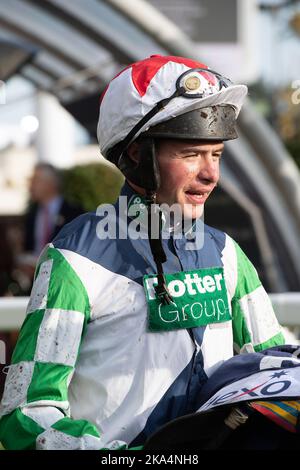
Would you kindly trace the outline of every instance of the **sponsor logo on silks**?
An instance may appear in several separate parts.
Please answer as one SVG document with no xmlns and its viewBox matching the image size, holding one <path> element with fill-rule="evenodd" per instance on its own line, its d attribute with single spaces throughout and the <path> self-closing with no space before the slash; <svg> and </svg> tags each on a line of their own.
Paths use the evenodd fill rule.
<svg viewBox="0 0 300 470">
<path fill-rule="evenodd" d="M 143 279 L 148 307 L 148 326 L 150 331 L 164 331 L 202 326 L 231 320 L 223 269 L 221 266 L 215 268 L 201 269 L 170 274 L 165 274 L 167 286 L 173 301 L 170 305 L 165 305 L 157 298 L 154 287 L 158 284 L 157 275 L 145 275 Z"/>
<path fill-rule="evenodd" d="M 203 405 L 199 408 L 199 412 L 205 411 L 218 406 L 228 405 L 243 401 L 264 400 L 273 398 L 280 399 L 300 397 L 300 366 L 286 370 L 282 369 L 275 372 L 267 371 L 262 371 L 251 376 L 242 379 L 224 387 L 216 393 Z"/>
</svg>

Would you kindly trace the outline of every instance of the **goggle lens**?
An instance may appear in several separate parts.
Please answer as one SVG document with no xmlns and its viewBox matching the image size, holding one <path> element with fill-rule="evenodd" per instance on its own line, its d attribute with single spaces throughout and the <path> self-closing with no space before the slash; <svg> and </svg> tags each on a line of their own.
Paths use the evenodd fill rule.
<svg viewBox="0 0 300 470">
<path fill-rule="evenodd" d="M 209 69 L 198 68 L 196 69 L 190 69 L 182 74 L 176 81 L 176 88 L 178 91 L 179 96 L 184 96 L 190 98 L 203 98 L 218 92 L 223 88 L 226 88 L 231 85 L 231 81 L 217 73 Z"/>
</svg>

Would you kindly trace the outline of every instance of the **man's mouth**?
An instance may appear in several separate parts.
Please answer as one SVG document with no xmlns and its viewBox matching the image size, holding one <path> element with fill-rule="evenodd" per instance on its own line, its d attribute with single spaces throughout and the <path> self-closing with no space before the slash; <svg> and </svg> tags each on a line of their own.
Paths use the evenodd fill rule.
<svg viewBox="0 0 300 470">
<path fill-rule="evenodd" d="M 210 191 L 204 191 L 192 190 L 193 189 L 185 191 L 185 195 L 189 202 L 193 204 L 204 204 L 209 195 Z"/>
</svg>

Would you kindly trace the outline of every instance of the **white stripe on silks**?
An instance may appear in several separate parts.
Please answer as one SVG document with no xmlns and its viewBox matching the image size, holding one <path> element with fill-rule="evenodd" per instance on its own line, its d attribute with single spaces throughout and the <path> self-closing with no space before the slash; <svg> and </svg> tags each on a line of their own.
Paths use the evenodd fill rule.
<svg viewBox="0 0 300 470">
<path fill-rule="evenodd" d="M 90 435 L 87 434 L 81 437 L 76 437 L 72 436 L 60 431 L 50 428 L 38 436 L 36 442 L 36 449 L 39 450 L 98 450 L 103 449 L 104 445 L 101 438 Z M 110 444 L 112 449 L 116 449 L 120 447 L 126 443 L 119 441 L 115 441 Z M 104 447 L 109 448 L 107 445 Z"/>
<path fill-rule="evenodd" d="M 136 307 L 136 312 L 122 318 L 122 322 L 118 322 L 110 315 L 104 316 L 88 324 L 86 334 L 81 346 L 81 353 L 76 364 L 76 370 L 69 389 L 69 397 L 72 415 L 76 419 L 85 419 L 93 423 L 102 431 L 105 444 L 116 438 L 130 443 L 143 429 L 150 414 L 176 379 L 191 361 L 194 353 L 194 344 L 186 330 L 177 330 L 172 332 L 154 333 L 149 334 L 146 329 L 146 312 Z M 86 400 L 86 389 L 89 389 L 89 400 Z M 101 350 L 99 353 L 99 337 L 101 337 Z"/>
<path fill-rule="evenodd" d="M 146 302 L 143 287 L 139 284 L 125 276 L 117 274 L 90 260 L 80 255 L 69 250 L 61 249 L 57 249 L 64 257 L 81 280 L 87 291 L 91 308 L 91 319 L 93 320 L 103 315 L 112 314 L 118 312 L 128 312 L 132 309 L 132 305 L 137 303 L 141 304 L 136 308 L 146 309 Z"/>
<path fill-rule="evenodd" d="M 204 332 L 203 341 L 201 348 L 204 360 L 205 372 L 208 377 L 221 365 L 223 361 L 233 356 L 233 345 L 232 322 L 228 322 L 213 324 L 207 326 Z M 226 234 L 224 250 L 223 248 L 221 258 L 223 264 L 224 274 L 229 309 L 230 315 L 232 312 L 231 301 L 234 295 L 236 288 L 238 276 L 237 271 L 237 255 L 233 240 Z M 219 346 L 216 348 L 216 343 Z"/>
<path fill-rule="evenodd" d="M 34 282 L 29 303 L 26 312 L 27 314 L 33 312 L 37 310 L 46 308 L 49 284 L 53 262 L 53 260 L 51 259 L 46 261 L 41 264 L 38 276 Z"/>
<path fill-rule="evenodd" d="M 80 342 L 84 319 L 84 314 L 80 312 L 76 311 L 57 309 L 46 309 L 40 326 L 34 360 L 39 362 L 56 363 L 62 364 L 68 366 L 74 366 L 76 361 Z"/>
<path fill-rule="evenodd" d="M 284 367 L 282 365 L 283 361 L 287 361 L 291 362 L 295 364 L 300 364 L 300 360 L 296 358 L 283 356 L 285 357 L 268 356 L 268 355 L 262 358 L 260 362 L 260 370 L 271 369 L 276 368 L 280 368 Z"/>
<path fill-rule="evenodd" d="M 246 295 L 239 300 L 239 303 L 245 319 L 249 333 L 252 337 L 252 341 L 254 346 L 265 342 L 274 336 L 281 332 L 281 328 L 277 320 L 270 300 L 266 292 L 262 286 L 260 286 L 251 293 Z"/>
<path fill-rule="evenodd" d="M 234 344 L 235 352 L 236 350 L 239 354 L 243 354 L 254 353 L 255 351 L 255 350 L 252 343 L 245 343 L 240 349 L 239 347 L 235 342 Z"/>
<path fill-rule="evenodd" d="M 66 416 L 70 417 L 70 406 L 69 401 L 49 400 L 36 400 L 36 401 L 28 403 L 26 403 L 26 408 L 34 408 L 38 406 L 43 407 L 48 407 L 46 406 L 53 407 L 57 408 L 64 411 L 64 416 Z"/>
<path fill-rule="evenodd" d="M 34 361 L 26 362 L 28 361 L 23 361 L 16 364 L 11 365 L 8 372 L 7 376 L 3 395 L 0 408 L 0 416 L 8 414 L 18 407 L 26 404 L 27 398 L 27 392 L 32 379 L 33 372 L 34 368 Z"/>
<path fill-rule="evenodd" d="M 225 246 L 222 252 L 222 257 L 221 257 L 223 264 L 225 281 L 227 289 L 228 297 L 228 302 L 231 309 L 231 301 L 235 293 L 236 288 L 238 280 L 237 259 L 237 255 L 235 246 L 234 242 L 231 237 L 226 234 Z"/>
<path fill-rule="evenodd" d="M 227 322 L 215 323 L 206 326 L 204 333 L 201 349 L 203 355 L 204 369 L 209 378 L 215 370 L 226 360 L 233 356 L 233 343 L 232 322 L 228 320 Z"/>
<path fill-rule="evenodd" d="M 21 410 L 23 414 L 30 418 L 34 421 L 41 427 L 45 430 L 49 428 L 55 423 L 66 416 L 54 406 L 49 407 L 47 406 L 35 406 L 33 407 L 23 407 Z"/>
</svg>

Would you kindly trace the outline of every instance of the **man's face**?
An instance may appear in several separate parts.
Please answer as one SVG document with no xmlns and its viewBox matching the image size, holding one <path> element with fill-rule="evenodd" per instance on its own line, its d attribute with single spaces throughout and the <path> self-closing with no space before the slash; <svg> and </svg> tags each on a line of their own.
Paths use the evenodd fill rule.
<svg viewBox="0 0 300 470">
<path fill-rule="evenodd" d="M 224 146 L 223 142 L 169 140 L 165 140 L 160 142 L 157 156 L 161 178 L 161 184 L 157 192 L 157 203 L 166 203 L 170 206 L 176 203 L 180 205 L 184 217 L 190 219 L 195 219 L 201 217 L 204 208 L 204 204 L 215 187 L 219 179 L 219 172 L 220 160 Z"/>
<path fill-rule="evenodd" d="M 30 197 L 33 202 L 41 203 L 46 202 L 54 196 L 57 192 L 56 185 L 54 179 L 44 171 L 39 168 L 35 169 L 32 177 L 30 181 L 29 192 L 30 190 Z"/>
</svg>

